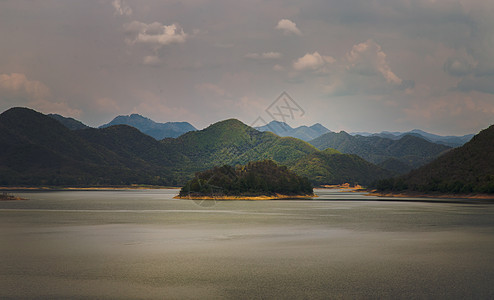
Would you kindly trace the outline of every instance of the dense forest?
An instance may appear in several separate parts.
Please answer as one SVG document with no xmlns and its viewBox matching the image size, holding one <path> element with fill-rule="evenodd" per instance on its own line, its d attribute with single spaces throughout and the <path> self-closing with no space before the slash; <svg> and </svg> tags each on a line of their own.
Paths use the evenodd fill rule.
<svg viewBox="0 0 494 300">
<path fill-rule="evenodd" d="M 308 143 L 292 137 L 280 137 L 270 132 L 260 132 L 234 119 L 217 122 L 202 130 L 188 132 L 177 138 L 167 138 L 159 141 L 133 127 L 125 125 L 117 125 L 98 129 L 85 127 L 72 120 L 62 119 L 62 123 L 53 116 L 48 116 L 27 108 L 12 108 L 0 114 L 0 185 L 5 186 L 126 186 L 134 184 L 168 186 L 181 186 L 194 177 L 195 173 L 226 164 L 231 166 L 246 164 L 251 161 L 257 161 L 269 159 L 307 177 L 313 184 L 363 183 L 362 177 L 370 181 L 392 175 L 375 165 L 367 163 L 366 168 L 361 168 L 363 159 L 336 152 L 331 155 L 326 155 Z M 310 164 L 305 164 L 306 160 L 320 152 L 324 159 L 312 160 Z M 331 170 L 315 174 L 308 169 Z"/>
<path fill-rule="evenodd" d="M 452 150 L 430 163 L 403 176 L 395 178 L 381 180 L 375 183 L 374 187 L 381 191 L 392 191 L 397 192 L 408 191 L 430 193 L 454 193 L 458 194 L 481 193 L 494 193 L 494 125 L 482 131 L 463 146 Z"/>
<path fill-rule="evenodd" d="M 313 195 L 313 188 L 308 179 L 297 175 L 284 166 L 279 166 L 274 162 L 270 160 L 263 160 L 265 161 L 250 162 L 246 165 L 234 167 L 227 165 L 196 173 L 195 178 L 189 181 L 181 190 L 179 195 L 180 197 L 197 196 L 258 196 L 263 195 L 267 196 L 280 194 L 289 196 L 298 195 L 306 196 Z"/>
</svg>

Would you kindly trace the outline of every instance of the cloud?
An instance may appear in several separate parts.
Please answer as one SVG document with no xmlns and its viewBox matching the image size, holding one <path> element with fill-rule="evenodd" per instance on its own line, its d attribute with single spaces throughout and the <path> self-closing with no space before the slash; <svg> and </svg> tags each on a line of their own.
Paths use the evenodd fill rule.
<svg viewBox="0 0 494 300">
<path fill-rule="evenodd" d="M 14 95 L 25 97 L 38 100 L 50 97 L 51 93 L 49 88 L 45 85 L 39 81 L 33 80 L 28 79 L 25 74 L 13 73 L 9 74 L 0 74 L 0 91 Z"/>
<path fill-rule="evenodd" d="M 120 107 L 119 106 L 115 100 L 107 97 L 102 97 L 94 99 L 93 104 L 94 110 L 95 108 L 98 112 L 109 113 L 114 113 L 120 111 Z"/>
<path fill-rule="evenodd" d="M 273 66 L 273 70 L 278 71 L 283 71 L 284 69 L 284 67 L 278 64 L 277 64 Z"/>
<path fill-rule="evenodd" d="M 393 72 L 387 60 L 387 56 L 379 44 L 370 39 L 362 43 L 356 44 L 340 59 L 324 59 L 324 56 L 319 57 L 317 52 L 311 55 L 307 54 L 299 60 L 294 63 L 294 69 L 297 65 L 299 69 L 312 67 L 314 70 L 324 65 L 327 80 L 323 88 L 326 93 L 332 96 L 343 96 L 355 94 L 388 94 L 395 90 L 405 90 L 410 91 L 416 83 L 412 80 L 403 80 Z M 327 67 L 327 60 L 331 61 L 331 68 Z"/>
<path fill-rule="evenodd" d="M 166 25 L 156 22 L 149 24 L 137 21 L 133 21 L 124 25 L 125 32 L 129 37 L 125 40 L 130 44 L 135 44 L 139 43 L 148 44 L 158 48 L 167 45 L 175 43 L 184 43 L 188 36 L 178 24 Z"/>
<path fill-rule="evenodd" d="M 145 65 L 154 66 L 158 66 L 162 64 L 162 59 L 157 56 L 153 55 L 149 55 L 151 56 L 145 56 L 143 60 L 143 64 Z"/>
<path fill-rule="evenodd" d="M 216 96 L 228 96 L 228 93 L 222 88 L 217 85 L 209 83 L 205 83 L 194 86 L 196 87 L 194 88 L 202 93 L 206 93 L 213 94 Z"/>
<path fill-rule="evenodd" d="M 353 46 L 350 52 L 345 55 L 348 62 L 347 69 L 352 72 L 355 72 L 361 75 L 370 76 L 377 74 L 381 74 L 385 78 L 387 82 L 392 84 L 401 85 L 402 81 L 391 69 L 386 59 L 386 55 L 382 50 L 381 46 L 374 42 L 374 41 L 370 39 L 365 42 Z"/>
<path fill-rule="evenodd" d="M 293 34 L 298 35 L 302 35 L 301 31 L 297 28 L 296 24 L 290 20 L 286 19 L 281 19 L 275 28 L 281 30 L 282 30 L 285 35 L 289 35 Z"/>
<path fill-rule="evenodd" d="M 445 72 L 453 76 L 463 77 L 469 74 L 473 71 L 474 66 L 470 63 L 464 58 L 448 58 L 445 63 L 443 68 Z"/>
<path fill-rule="evenodd" d="M 329 56 L 321 56 L 317 51 L 311 54 L 307 53 L 302 57 L 298 58 L 293 64 L 293 68 L 298 71 L 311 70 L 317 70 L 322 71 L 324 67 L 335 62 L 336 61 L 333 57 Z"/>
<path fill-rule="evenodd" d="M 123 0 L 114 0 L 112 3 L 113 8 L 114 6 L 115 11 L 115 15 L 125 16 L 129 16 L 132 15 L 133 12 L 129 5 Z"/>
<path fill-rule="evenodd" d="M 484 93 L 490 94 L 494 94 L 494 76 L 471 76 L 462 79 L 457 86 L 458 90 L 463 92 L 478 91 Z"/>
<path fill-rule="evenodd" d="M 282 54 L 279 52 L 265 52 L 263 53 L 249 53 L 245 55 L 246 58 L 263 60 L 278 59 L 282 57 Z"/>
<path fill-rule="evenodd" d="M 0 97 L 2 100 L 2 104 L 8 106 L 26 106 L 47 113 L 58 113 L 66 116 L 77 117 L 81 114 L 80 110 L 71 108 L 65 101 L 52 99 L 52 94 L 49 88 L 42 82 L 28 79 L 26 75 L 21 73 L 13 73 L 9 74 L 0 74 Z"/>
</svg>

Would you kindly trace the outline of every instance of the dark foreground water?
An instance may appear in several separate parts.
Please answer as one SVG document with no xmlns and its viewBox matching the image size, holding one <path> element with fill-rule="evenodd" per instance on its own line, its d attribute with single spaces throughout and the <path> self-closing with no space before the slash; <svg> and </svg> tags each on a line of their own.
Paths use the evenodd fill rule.
<svg viewBox="0 0 494 300">
<path fill-rule="evenodd" d="M 440 203 L 397 201 L 384 202 L 358 194 L 348 194 L 317 190 L 320 197 L 310 201 L 227 201 L 215 203 L 197 203 L 193 201 L 172 199 L 178 190 L 140 190 L 136 191 L 73 191 L 16 193 L 31 200 L 0 203 L 0 298 L 74 298 L 101 299 L 105 298 L 202 299 L 237 298 L 252 299 L 290 299 L 365 298 L 494 299 L 494 205 L 477 203 Z"/>
</svg>

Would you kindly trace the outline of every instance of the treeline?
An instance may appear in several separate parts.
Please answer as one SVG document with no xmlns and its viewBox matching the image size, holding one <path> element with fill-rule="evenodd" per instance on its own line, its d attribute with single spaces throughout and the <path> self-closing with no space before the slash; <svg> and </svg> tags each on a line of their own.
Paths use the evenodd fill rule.
<svg viewBox="0 0 494 300">
<path fill-rule="evenodd" d="M 467 143 L 461 147 L 453 149 L 432 162 L 407 174 L 397 178 L 381 180 L 374 184 L 375 188 L 381 191 L 392 191 L 396 192 L 407 191 L 430 193 L 447 193 L 460 194 L 481 193 L 494 194 L 494 125 L 478 133 Z"/>
<path fill-rule="evenodd" d="M 372 186 L 379 191 L 386 191 L 399 192 L 408 191 L 424 193 L 441 193 L 464 194 L 478 193 L 487 194 L 494 194 L 494 175 L 488 175 L 483 177 L 479 177 L 473 182 L 467 182 L 459 180 L 452 181 L 448 181 L 436 178 L 430 180 L 424 184 L 409 183 L 405 178 L 395 178 L 385 179 L 375 182 Z"/>
<path fill-rule="evenodd" d="M 246 165 L 234 167 L 227 165 L 196 173 L 195 178 L 189 181 L 180 191 L 180 196 L 185 197 L 189 195 L 212 196 L 251 196 L 266 195 L 268 196 L 277 194 L 288 195 L 313 195 L 313 189 L 312 185 L 307 178 L 299 176 L 284 166 L 279 166 L 274 162 L 270 160 L 251 162 Z"/>
</svg>

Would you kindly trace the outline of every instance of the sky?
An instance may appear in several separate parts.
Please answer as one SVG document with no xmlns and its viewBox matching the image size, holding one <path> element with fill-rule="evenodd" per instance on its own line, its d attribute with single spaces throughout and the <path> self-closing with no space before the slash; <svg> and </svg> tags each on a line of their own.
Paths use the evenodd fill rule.
<svg viewBox="0 0 494 300">
<path fill-rule="evenodd" d="M 272 0 L 232 1 L 187 0 L 181 1 L 146 0 L 0 0 L 0 113 L 14 106 L 25 106 L 44 113 L 56 113 L 77 119 L 91 126 L 99 126 L 112 120 L 115 116 L 137 113 L 158 122 L 187 121 L 200 129 L 221 120 L 235 117 L 248 125 L 260 126 L 273 120 L 284 121 L 293 126 L 321 124 L 333 131 L 356 132 L 404 131 L 416 128 L 441 135 L 459 135 L 478 132 L 494 122 L 494 1 L 476 0 L 325 0 L 291 1 Z"/>
</svg>

